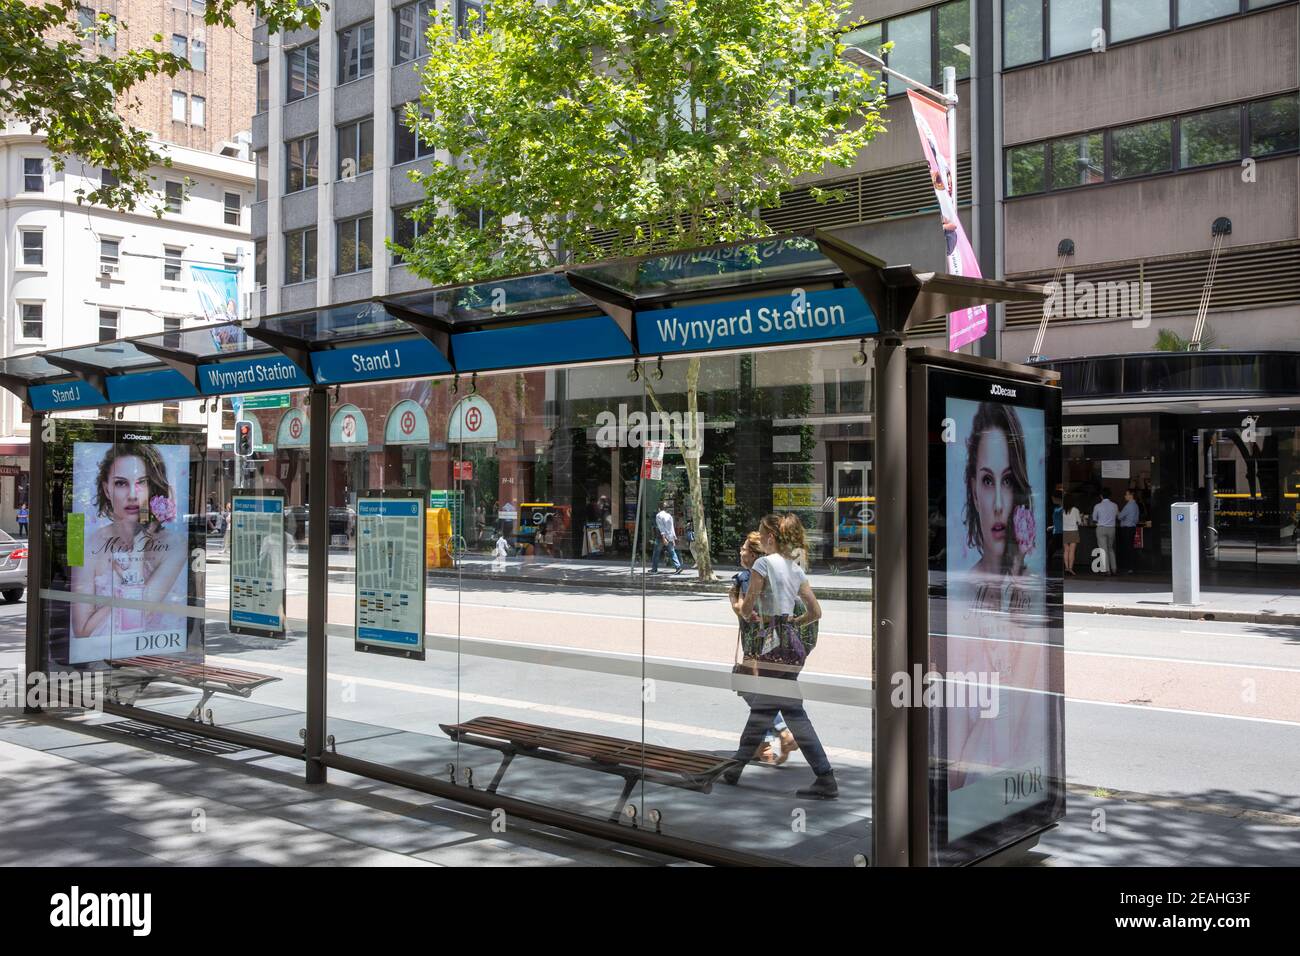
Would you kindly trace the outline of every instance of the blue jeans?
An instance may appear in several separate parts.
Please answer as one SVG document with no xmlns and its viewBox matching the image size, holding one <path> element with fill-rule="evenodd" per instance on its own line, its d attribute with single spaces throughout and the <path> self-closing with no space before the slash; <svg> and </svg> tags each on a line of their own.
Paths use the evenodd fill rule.
<svg viewBox="0 0 1300 956">
<path fill-rule="evenodd" d="M 676 570 L 680 570 L 682 566 L 680 558 L 677 553 L 674 543 L 665 543 L 661 537 L 656 542 L 653 550 L 652 563 L 652 572 L 658 570 L 658 566 L 661 553 L 666 549 L 669 557 Z"/>
<path fill-rule="evenodd" d="M 741 695 L 751 708 L 749 717 L 743 729 L 735 756 L 736 760 L 746 763 L 753 759 L 767 732 L 779 714 L 783 716 L 790 730 L 814 773 L 820 776 L 832 772 L 832 767 L 825 750 L 804 708 L 802 700 L 746 693 Z M 763 675 L 794 681 L 798 679 L 798 671 L 787 671 Z"/>
</svg>

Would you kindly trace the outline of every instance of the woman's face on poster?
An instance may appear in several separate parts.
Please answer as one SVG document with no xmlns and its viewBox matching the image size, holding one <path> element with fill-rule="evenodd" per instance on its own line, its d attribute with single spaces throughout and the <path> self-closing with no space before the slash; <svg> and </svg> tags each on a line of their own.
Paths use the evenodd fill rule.
<svg viewBox="0 0 1300 956">
<path fill-rule="evenodd" d="M 1014 484 L 1009 443 L 1004 432 L 999 429 L 992 429 L 985 433 L 979 443 L 974 480 L 973 496 L 976 503 L 982 533 L 984 554 L 1000 561 L 1006 551 L 1014 500 Z"/>
<path fill-rule="evenodd" d="M 106 497 L 111 504 L 114 520 L 138 521 L 142 504 L 147 501 L 149 494 L 149 484 L 145 465 L 142 459 L 136 456 L 123 456 L 114 461 L 105 483 L 104 492 Z"/>
</svg>

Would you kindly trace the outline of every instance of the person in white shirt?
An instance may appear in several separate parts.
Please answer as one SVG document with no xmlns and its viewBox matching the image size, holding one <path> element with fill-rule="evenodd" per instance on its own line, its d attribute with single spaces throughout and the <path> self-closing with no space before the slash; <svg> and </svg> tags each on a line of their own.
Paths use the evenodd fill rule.
<svg viewBox="0 0 1300 956">
<path fill-rule="evenodd" d="M 1105 563 L 1102 574 L 1116 575 L 1118 571 L 1116 549 L 1116 531 L 1119 509 L 1110 498 L 1110 491 L 1103 488 L 1101 492 L 1102 500 L 1095 505 L 1092 512 L 1092 520 L 1096 527 L 1098 549 L 1103 551 Z"/>
<path fill-rule="evenodd" d="M 669 501 L 664 501 L 655 517 L 655 523 L 657 535 L 653 551 L 651 573 L 658 573 L 658 564 L 661 553 L 666 549 L 669 557 L 675 568 L 673 574 L 682 573 L 682 564 L 675 547 L 676 538 L 673 515 L 668 511 Z"/>
<path fill-rule="evenodd" d="M 1064 545 L 1064 559 L 1065 573 L 1075 575 L 1074 569 L 1075 555 L 1080 538 L 1079 529 L 1079 523 L 1082 516 L 1078 508 L 1068 497 L 1062 514 Z"/>
</svg>

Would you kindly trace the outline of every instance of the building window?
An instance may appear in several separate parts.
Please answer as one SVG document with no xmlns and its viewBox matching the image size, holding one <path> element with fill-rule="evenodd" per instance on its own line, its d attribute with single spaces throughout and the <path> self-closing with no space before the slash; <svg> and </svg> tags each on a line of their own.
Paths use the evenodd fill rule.
<svg viewBox="0 0 1300 956">
<path fill-rule="evenodd" d="M 1232 106 L 1182 117 L 1179 122 L 1179 166 L 1183 169 L 1239 160 L 1241 151 L 1241 106 Z"/>
<path fill-rule="evenodd" d="M 106 18 L 109 26 L 109 34 L 101 40 L 103 47 L 110 51 L 116 51 L 116 17 L 108 14 Z"/>
<path fill-rule="evenodd" d="M 969 0 L 958 0 L 958 2 L 947 3 L 937 8 L 938 67 L 936 81 L 941 83 L 945 66 L 954 66 L 957 77 L 969 77 L 971 48 Z"/>
<path fill-rule="evenodd" d="M 373 119 L 364 119 L 338 128 L 338 153 L 339 157 L 338 178 L 342 180 L 349 180 L 354 176 L 373 171 Z"/>
<path fill-rule="evenodd" d="M 1004 0 L 1003 11 L 1003 56 L 1004 68 L 1041 60 L 1043 56 L 1043 21 L 1041 0 Z"/>
<path fill-rule="evenodd" d="M 186 35 L 173 34 L 171 38 L 171 51 L 174 56 L 183 59 L 188 59 L 188 43 Z"/>
<path fill-rule="evenodd" d="M 173 91 L 171 98 L 171 119 L 175 122 L 186 123 L 187 115 L 187 99 L 186 94 L 180 91 Z"/>
<path fill-rule="evenodd" d="M 1049 56 L 1056 56 L 1091 49 L 1097 34 L 1093 31 L 1100 31 L 1102 27 L 1102 0 L 1049 0 L 1048 14 L 1049 22 Z"/>
<path fill-rule="evenodd" d="M 434 154 L 434 149 L 419 138 L 416 133 L 407 126 L 405 119 L 405 106 L 394 109 L 394 163 L 399 164 Z"/>
<path fill-rule="evenodd" d="M 221 404 L 221 429 L 227 431 L 233 431 L 235 424 L 235 415 L 232 400 L 228 398 L 224 398 Z"/>
<path fill-rule="evenodd" d="M 164 247 L 164 282 L 179 283 L 183 281 L 183 247 Z"/>
<path fill-rule="evenodd" d="M 427 31 L 431 25 L 435 10 L 434 0 L 420 0 L 420 2 L 408 4 L 399 8 L 395 12 L 396 25 L 394 63 L 399 64 L 428 55 Z"/>
<path fill-rule="evenodd" d="M 269 192 L 268 167 L 268 154 L 266 150 L 259 150 L 254 152 L 255 172 L 255 201 L 260 202 L 264 201 L 268 198 Z"/>
<path fill-rule="evenodd" d="M 265 287 L 267 280 L 267 240 L 259 240 L 254 243 L 254 284 L 260 288 Z"/>
<path fill-rule="evenodd" d="M 78 20 L 82 46 L 88 48 L 94 48 L 96 44 L 95 30 L 97 23 L 97 14 L 95 10 L 84 5 L 78 7 Z"/>
<path fill-rule="evenodd" d="M 190 51 L 189 60 L 192 70 L 196 72 L 206 72 L 206 43 L 201 39 L 195 38 L 190 41 Z"/>
<path fill-rule="evenodd" d="M 1249 138 L 1250 156 L 1259 157 L 1300 148 L 1300 94 L 1292 93 L 1287 95 L 1250 104 L 1248 108 Z"/>
<path fill-rule="evenodd" d="M 174 181 L 167 181 L 165 184 L 165 203 L 167 211 L 180 214 L 183 210 L 184 192 L 184 188 L 183 183 Z"/>
<path fill-rule="evenodd" d="M 285 190 L 286 194 L 292 193 L 308 188 L 316 186 L 318 181 L 318 137 L 314 135 L 286 143 L 286 179 Z"/>
<path fill-rule="evenodd" d="M 117 272 L 120 262 L 120 239 L 100 239 L 100 258 L 101 272 L 104 267 L 108 267 L 111 272 Z"/>
<path fill-rule="evenodd" d="M 1006 193 L 1009 197 L 1040 192 L 1044 191 L 1046 180 L 1046 144 L 1040 143 L 1015 147 L 1007 150 L 1006 171 Z"/>
<path fill-rule="evenodd" d="M 99 335 L 98 339 L 99 343 L 111 342 L 117 339 L 119 332 L 119 314 L 116 310 L 100 309 L 98 313 L 99 317 Z"/>
<path fill-rule="evenodd" d="M 100 170 L 100 178 L 101 186 L 106 187 L 116 187 L 121 183 L 116 173 L 109 169 L 104 168 Z"/>
<path fill-rule="evenodd" d="M 206 125 L 206 109 L 205 98 L 196 95 L 191 97 L 191 123 L 196 126 L 202 127 Z"/>
<path fill-rule="evenodd" d="M 37 157 L 25 157 L 23 161 L 24 181 L 24 192 L 43 192 L 45 183 L 44 176 L 44 159 Z"/>
<path fill-rule="evenodd" d="M 37 230 L 23 230 L 21 234 L 22 242 L 22 265 L 27 266 L 43 267 L 44 263 L 43 258 L 43 231 Z"/>
<path fill-rule="evenodd" d="M 242 198 L 239 193 L 224 192 L 224 220 L 225 224 L 239 226 L 241 218 Z"/>
<path fill-rule="evenodd" d="M 312 43 L 287 52 L 285 56 L 287 68 L 287 79 L 286 92 L 287 102 L 293 102 L 317 94 L 319 87 L 319 47 L 317 43 Z"/>
<path fill-rule="evenodd" d="M 21 303 L 22 336 L 24 339 L 37 340 L 43 339 L 43 303 Z"/>
<path fill-rule="evenodd" d="M 1239 9 L 1239 0 L 1178 0 L 1178 21 L 1180 26 L 1201 22 L 1238 13 Z"/>
<path fill-rule="evenodd" d="M 485 26 L 483 4 L 470 0 L 456 0 L 456 19 L 458 35 L 463 38 L 467 37 L 471 29 L 481 33 Z"/>
<path fill-rule="evenodd" d="M 1170 5 L 1164 1 L 1154 3 L 1149 0 L 1110 0 L 1110 39 L 1116 42 L 1169 30 L 1171 24 L 1170 17 Z"/>
<path fill-rule="evenodd" d="M 338 35 L 339 64 L 338 83 L 341 84 L 370 75 L 374 72 L 375 24 L 371 21 L 340 31 Z"/>
<path fill-rule="evenodd" d="M 258 114 L 267 112 L 269 108 L 269 60 L 256 64 L 256 110 Z"/>
<path fill-rule="evenodd" d="M 1165 119 L 1130 126 L 1114 130 L 1112 136 L 1111 178 L 1117 180 L 1169 171 L 1172 167 L 1172 122 Z"/>
<path fill-rule="evenodd" d="M 360 271 L 371 268 L 371 246 L 372 218 L 368 216 L 342 221 L 337 224 L 337 263 L 336 272 L 341 275 Z"/>
<path fill-rule="evenodd" d="M 312 280 L 317 277 L 317 229 L 310 228 L 289 233 L 285 237 L 285 285 Z"/>
<path fill-rule="evenodd" d="M 393 210 L 393 240 L 396 244 L 409 247 L 428 227 L 424 224 L 416 221 L 410 216 L 418 206 L 408 206 Z M 393 252 L 393 265 L 401 264 L 404 260 L 400 253 Z"/>
<path fill-rule="evenodd" d="M 231 270 L 238 271 L 239 267 L 238 260 L 238 256 L 234 254 L 223 254 L 223 263 L 226 269 Z"/>
<path fill-rule="evenodd" d="M 887 57 L 889 68 L 924 83 L 931 79 L 931 15 L 929 9 L 889 20 L 886 24 L 886 41 L 894 44 Z M 905 92 L 908 85 L 892 75 L 889 79 L 888 94 L 893 95 Z"/>
<path fill-rule="evenodd" d="M 1061 189 L 1104 182 L 1105 173 L 1104 160 L 1104 133 L 1098 132 L 1055 140 L 1051 145 L 1051 189 Z"/>
</svg>

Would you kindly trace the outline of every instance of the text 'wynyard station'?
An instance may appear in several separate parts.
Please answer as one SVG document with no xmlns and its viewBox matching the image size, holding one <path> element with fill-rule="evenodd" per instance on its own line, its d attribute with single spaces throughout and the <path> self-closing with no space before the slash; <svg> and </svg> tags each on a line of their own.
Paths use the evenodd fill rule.
<svg viewBox="0 0 1300 956">
<path fill-rule="evenodd" d="M 286 358 L 268 358 L 245 361 L 213 364 L 200 367 L 202 391 L 206 393 L 224 393 L 269 387 L 304 386 L 312 384 L 297 366 Z"/>
<path fill-rule="evenodd" d="M 640 345 L 642 353 L 742 347 L 765 343 L 792 342 L 811 339 L 873 335 L 879 330 L 875 317 L 861 295 L 854 289 L 831 289 L 808 293 L 752 299 L 638 313 L 637 320 Z"/>
</svg>

